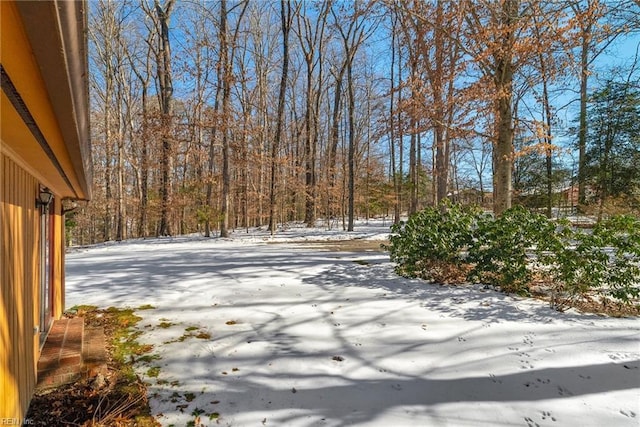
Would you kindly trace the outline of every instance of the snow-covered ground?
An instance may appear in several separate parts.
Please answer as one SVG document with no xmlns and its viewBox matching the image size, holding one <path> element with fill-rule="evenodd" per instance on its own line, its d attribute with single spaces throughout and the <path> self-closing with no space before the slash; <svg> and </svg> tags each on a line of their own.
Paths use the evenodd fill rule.
<svg viewBox="0 0 640 427">
<path fill-rule="evenodd" d="M 136 312 L 142 317 L 140 342 L 151 343 L 160 358 L 138 369 L 148 382 L 152 411 L 163 425 L 183 426 L 194 420 L 204 425 L 253 426 L 640 426 L 640 322 L 636 319 L 615 319 L 569 312 L 555 313 L 542 302 L 503 295 L 477 286 L 439 286 L 397 277 L 386 253 L 324 250 L 295 242 L 344 239 L 381 240 L 388 236 L 388 223 L 358 224 L 355 233 L 291 227 L 273 237 L 261 230 L 238 231 L 229 239 L 190 237 L 141 240 L 77 249 L 67 255 L 67 307 L 80 304 L 124 307 L 151 304 L 155 309 Z M 146 376 L 149 366 L 161 367 L 158 378 Z"/>
</svg>

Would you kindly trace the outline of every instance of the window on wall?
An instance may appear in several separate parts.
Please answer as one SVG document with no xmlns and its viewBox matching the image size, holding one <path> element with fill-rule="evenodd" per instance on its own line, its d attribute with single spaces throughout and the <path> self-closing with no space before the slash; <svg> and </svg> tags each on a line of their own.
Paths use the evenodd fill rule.
<svg viewBox="0 0 640 427">
<path fill-rule="evenodd" d="M 53 299 L 52 278 L 52 264 L 51 260 L 52 254 L 51 245 L 53 240 L 52 235 L 53 228 L 52 225 L 53 217 L 51 214 L 55 201 L 52 200 L 48 205 L 40 206 L 40 308 L 40 340 L 42 345 L 45 340 L 52 321 L 52 303 Z"/>
</svg>

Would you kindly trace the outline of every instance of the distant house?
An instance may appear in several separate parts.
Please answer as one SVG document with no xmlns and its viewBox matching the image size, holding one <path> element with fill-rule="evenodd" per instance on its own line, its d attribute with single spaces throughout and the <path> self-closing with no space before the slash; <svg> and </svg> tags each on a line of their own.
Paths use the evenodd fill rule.
<svg viewBox="0 0 640 427">
<path fill-rule="evenodd" d="M 0 5 L 0 70 L 1 74 L 0 145 L 0 424 L 23 419 L 33 394 L 37 379 L 36 367 L 42 346 L 53 320 L 60 317 L 64 309 L 64 202 L 89 199 L 91 176 L 89 130 L 86 25 L 86 2 L 57 0 L 40 2 L 1 0 Z"/>
<path fill-rule="evenodd" d="M 578 185 L 576 184 L 568 187 L 563 188 L 559 191 L 561 195 L 561 200 L 564 206 L 568 206 L 575 207 L 579 204 L 578 189 Z M 587 201 L 594 201 L 597 197 L 597 193 L 592 186 L 587 185 L 585 188 L 585 197 Z"/>
<path fill-rule="evenodd" d="M 576 207 L 579 201 L 578 194 L 578 185 L 572 185 L 569 187 L 563 188 L 561 191 L 561 197 L 563 205 L 572 207 Z"/>
</svg>

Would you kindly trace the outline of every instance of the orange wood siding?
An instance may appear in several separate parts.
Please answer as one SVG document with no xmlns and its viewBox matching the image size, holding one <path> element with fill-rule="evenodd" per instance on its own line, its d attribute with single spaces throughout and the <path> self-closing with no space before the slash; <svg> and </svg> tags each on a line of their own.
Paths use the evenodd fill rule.
<svg viewBox="0 0 640 427">
<path fill-rule="evenodd" d="M 39 313 L 39 254 L 38 250 L 39 232 L 39 212 L 34 205 L 39 182 L 7 156 L 0 155 L 0 239 L 1 243 L 0 266 L 1 291 L 0 296 L 0 418 L 12 418 L 23 419 L 36 384 L 37 362 L 39 351 L 38 334 L 34 333 L 34 328 L 38 325 Z"/>
</svg>

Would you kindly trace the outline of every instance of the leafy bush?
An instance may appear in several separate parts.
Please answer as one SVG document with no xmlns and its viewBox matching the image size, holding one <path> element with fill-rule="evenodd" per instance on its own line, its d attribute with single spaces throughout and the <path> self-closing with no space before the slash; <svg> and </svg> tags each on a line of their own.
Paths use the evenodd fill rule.
<svg viewBox="0 0 640 427">
<path fill-rule="evenodd" d="M 585 295 L 592 289 L 597 289 L 606 284 L 606 273 L 608 261 L 608 255 L 603 250 L 604 243 L 600 237 L 586 232 L 577 232 L 572 235 L 573 241 L 567 240 L 565 245 L 554 252 L 555 260 L 548 264 L 552 267 L 550 272 L 552 280 L 551 299 L 550 303 L 553 309 L 562 310 L 568 306 L 574 305 L 576 299 Z"/>
<path fill-rule="evenodd" d="M 542 260 L 550 249 L 556 248 L 559 242 L 555 233 L 556 225 L 544 216 L 539 214 L 533 213 L 520 206 L 516 206 L 506 211 L 498 218 L 485 217 L 479 222 L 474 242 L 469 249 L 469 262 L 475 265 L 469 274 L 469 279 L 498 286 L 506 292 L 512 292 L 520 294 L 529 294 L 528 286 L 531 281 L 532 274 L 529 267 L 531 260 L 528 253 L 531 248 Z"/>
<path fill-rule="evenodd" d="M 393 226 L 389 244 L 387 248 L 390 252 L 391 260 L 396 263 L 396 273 L 406 277 L 418 277 L 439 282 L 448 282 L 460 268 L 463 261 L 462 251 L 471 245 L 475 224 L 482 214 L 479 209 L 467 206 L 453 205 L 449 202 L 445 202 L 438 207 L 429 207 L 411 216 L 406 223 L 402 222 Z"/>
<path fill-rule="evenodd" d="M 607 294 L 617 299 L 628 303 L 631 299 L 640 297 L 640 219 L 627 215 L 619 215 L 597 225 L 594 234 L 605 236 L 605 240 L 613 249 L 613 266 L 610 270 Z"/>
<path fill-rule="evenodd" d="M 556 259 L 552 271 L 555 287 L 551 303 L 554 308 L 560 309 L 573 304 L 575 299 L 593 290 L 600 292 L 603 296 L 612 298 L 623 303 L 631 303 L 633 299 L 640 297 L 640 222 L 637 218 L 625 215 L 620 215 L 598 223 L 592 233 L 578 232 L 573 234 L 573 247 L 569 244 L 564 245 L 556 254 Z"/>
<path fill-rule="evenodd" d="M 592 232 L 582 230 L 574 231 L 566 221 L 553 221 L 519 206 L 509 209 L 496 219 L 476 208 L 453 205 L 447 202 L 439 207 L 430 207 L 411 216 L 408 221 L 393 226 L 388 248 L 397 273 L 406 277 L 422 278 L 442 283 L 451 283 L 469 280 L 493 285 L 506 292 L 528 295 L 534 279 L 550 290 L 551 307 L 561 310 L 576 304 L 580 298 L 595 292 L 602 294 L 604 303 L 612 299 L 622 304 L 631 304 L 640 297 L 640 219 L 622 215 L 598 223 Z"/>
</svg>

